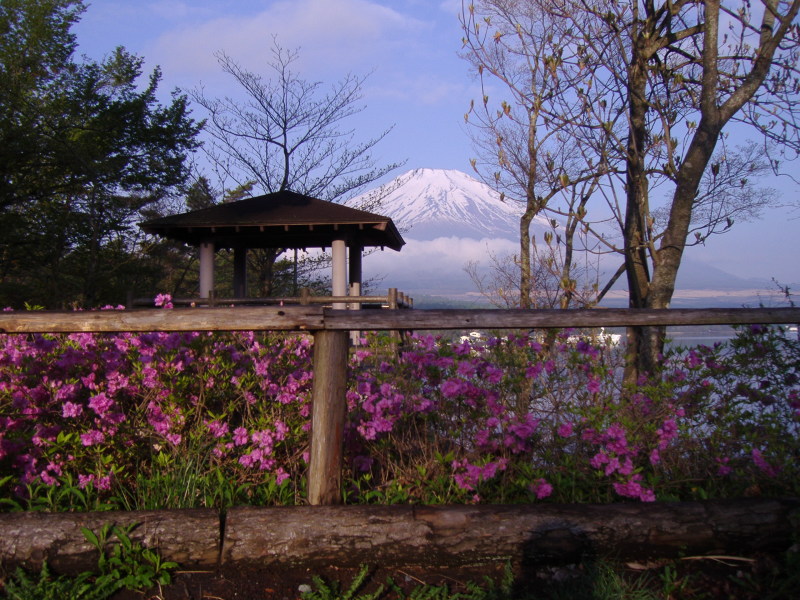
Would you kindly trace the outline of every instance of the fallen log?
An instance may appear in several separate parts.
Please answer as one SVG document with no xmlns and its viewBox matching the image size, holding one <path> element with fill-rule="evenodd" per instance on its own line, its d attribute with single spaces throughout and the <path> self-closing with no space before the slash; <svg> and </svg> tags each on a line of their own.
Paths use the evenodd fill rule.
<svg viewBox="0 0 800 600">
<path fill-rule="evenodd" d="M 128 537 L 145 547 L 155 549 L 166 559 L 174 561 L 185 567 L 200 565 L 216 565 L 219 553 L 220 522 L 218 511 L 209 509 L 191 509 L 185 510 L 137 511 L 117 511 L 82 513 L 55 513 L 29 512 L 0 514 L 0 563 L 10 568 L 21 566 L 30 569 L 39 569 L 44 561 L 58 572 L 75 573 L 96 569 L 99 553 L 86 539 L 80 528 L 84 527 L 97 534 L 106 524 L 124 527 L 135 525 Z"/>
<path fill-rule="evenodd" d="M 186 567 L 344 567 L 370 564 L 385 567 L 419 566 L 444 567 L 508 561 L 518 565 L 575 562 L 595 556 L 612 556 L 618 558 L 665 558 L 680 555 L 718 553 L 744 555 L 759 551 L 786 550 L 793 542 L 793 519 L 800 514 L 800 499 L 741 499 L 725 501 L 582 505 L 372 506 L 247 507 L 230 509 L 222 523 L 216 511 L 202 509 L 161 511 L 80 513 L 0 513 L 0 564 L 38 568 L 44 560 L 59 572 L 78 572 L 96 567 L 97 551 L 83 538 L 81 526 L 96 532 L 105 524 L 127 525 L 138 523 L 130 538 L 158 551 L 162 557 Z M 224 544 L 219 545 L 220 531 L 224 531 Z"/>
<path fill-rule="evenodd" d="M 750 499 L 730 501 L 593 505 L 364 506 L 276 508 L 239 508 L 228 511 L 221 562 L 253 566 L 282 565 L 356 566 L 363 563 L 391 566 L 415 565 L 452 566 L 507 560 L 519 564 L 577 561 L 590 556 L 611 555 L 619 558 L 668 557 L 682 553 L 739 553 L 788 548 L 792 542 L 791 516 L 800 510 L 799 499 L 775 500 Z"/>
</svg>

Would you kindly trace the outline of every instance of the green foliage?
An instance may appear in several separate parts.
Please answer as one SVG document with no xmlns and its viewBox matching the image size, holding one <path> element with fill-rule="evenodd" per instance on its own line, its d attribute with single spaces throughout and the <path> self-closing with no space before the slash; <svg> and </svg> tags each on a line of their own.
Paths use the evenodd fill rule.
<svg viewBox="0 0 800 600">
<path fill-rule="evenodd" d="M 334 583 L 329 583 L 319 576 L 314 576 L 313 581 L 316 589 L 302 594 L 303 600 L 375 600 L 383 594 L 384 586 L 379 586 L 375 592 L 359 594 L 370 574 L 370 570 L 367 565 L 363 565 L 346 590 L 341 591 L 338 584 Z"/>
<path fill-rule="evenodd" d="M 195 148 L 199 127 L 190 117 L 186 98 L 176 95 L 166 107 L 155 98 L 161 73 L 156 69 L 143 86 L 140 80 L 143 60 L 118 47 L 103 62 L 74 61 L 75 37 L 70 31 L 85 8 L 78 0 L 16 0 L 3 3 L 0 15 L 0 90 L 0 212 L 0 248 L 4 257 L 0 273 L 0 304 L 19 306 L 26 300 L 55 308 L 78 303 L 86 305 L 123 301 L 126 293 L 147 270 L 136 251 L 135 222 L 143 209 L 156 206 L 182 185 L 187 176 L 186 155 Z"/>
<path fill-rule="evenodd" d="M 52 575 L 46 563 L 36 575 L 31 575 L 18 568 L 13 575 L 6 581 L 4 589 L 0 593 L 0 597 L 9 600 L 103 600 L 110 597 L 120 589 L 119 582 L 106 578 L 97 578 L 92 572 L 85 572 L 73 577 L 62 575 L 56 577 Z"/>
<path fill-rule="evenodd" d="M 383 584 L 372 586 L 373 590 L 368 592 L 364 589 L 369 587 L 371 570 L 368 565 L 362 565 L 354 578 L 346 589 L 342 589 L 337 582 L 330 583 L 318 576 L 313 577 L 314 588 L 302 593 L 303 600 L 375 600 L 382 597 L 389 597 L 401 600 L 502 600 L 511 597 L 514 577 L 512 569 L 507 564 L 504 576 L 499 585 L 487 577 L 483 585 L 467 582 L 463 584 L 463 591 L 454 592 L 447 584 L 439 585 L 424 584 L 415 586 L 406 591 L 389 576 Z"/>
<path fill-rule="evenodd" d="M 171 581 L 170 571 L 178 567 L 177 563 L 163 560 L 158 553 L 132 540 L 130 534 L 136 526 L 120 527 L 106 524 L 96 533 L 82 526 L 84 537 L 100 552 L 96 570 L 81 573 L 73 577 L 65 575 L 54 576 L 45 562 L 38 574 L 32 575 L 19 568 L 6 582 L 0 593 L 0 598 L 8 600 L 101 600 L 109 598 L 121 589 L 143 591 L 162 585 L 168 585 Z"/>
<path fill-rule="evenodd" d="M 146 590 L 158 585 L 168 585 L 171 581 L 170 570 L 178 567 L 177 563 L 163 560 L 158 553 L 132 540 L 130 534 L 135 528 L 136 524 L 126 527 L 113 526 L 105 524 L 97 534 L 84 527 L 80 528 L 86 538 L 99 552 L 98 566 L 99 580 L 116 582 L 120 588 L 135 590 Z"/>
</svg>

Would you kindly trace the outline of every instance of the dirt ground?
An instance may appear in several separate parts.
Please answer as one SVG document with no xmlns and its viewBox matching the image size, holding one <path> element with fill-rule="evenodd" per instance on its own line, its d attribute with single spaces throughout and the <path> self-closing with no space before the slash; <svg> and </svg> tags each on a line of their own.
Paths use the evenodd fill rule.
<svg viewBox="0 0 800 600">
<path fill-rule="evenodd" d="M 651 593 L 643 597 L 673 600 L 715 599 L 736 600 L 793 600 L 799 597 L 800 562 L 794 560 L 787 564 L 783 555 L 762 554 L 754 557 L 688 557 L 651 562 L 617 564 L 612 571 L 599 572 L 583 565 L 549 565 L 515 569 L 511 593 L 497 593 L 497 600 L 527 599 L 547 599 L 628 598 L 641 597 L 645 590 Z M 148 593 L 126 592 L 118 594 L 113 600 L 299 600 L 303 592 L 318 590 L 313 577 L 321 577 L 332 589 L 347 592 L 360 569 L 330 567 L 326 569 L 285 568 L 277 569 L 225 569 L 218 571 L 175 571 L 172 585 Z M 447 586 L 447 594 L 433 596 L 442 599 L 461 591 L 465 600 L 475 596 L 468 587 L 469 583 L 493 587 L 498 592 L 508 568 L 505 564 L 496 563 L 469 567 L 447 568 L 417 567 L 371 570 L 365 582 L 352 597 L 374 592 L 383 584 L 385 593 L 380 597 L 386 600 L 408 597 L 420 585 Z M 386 586 L 390 582 L 403 590 L 402 594 L 394 593 Z M 342 598 L 343 594 L 323 595 L 324 600 Z M 614 594 L 614 585 L 621 585 L 618 593 Z"/>
<path fill-rule="evenodd" d="M 329 585 L 345 592 L 359 573 L 359 569 L 330 567 L 326 569 L 287 568 L 273 569 L 224 569 L 217 571 L 175 571 L 172 584 L 145 594 L 127 591 L 114 595 L 114 600 L 299 600 L 303 592 L 317 589 L 314 582 L 314 576 L 320 577 Z M 487 577 L 498 582 L 502 579 L 505 566 L 501 565 L 484 565 L 486 566 L 435 569 L 418 567 L 399 569 L 374 569 L 369 571 L 369 576 L 358 594 L 373 592 L 390 580 L 407 593 L 415 587 L 422 585 L 447 586 L 451 592 L 465 591 L 467 582 L 485 583 Z"/>
</svg>

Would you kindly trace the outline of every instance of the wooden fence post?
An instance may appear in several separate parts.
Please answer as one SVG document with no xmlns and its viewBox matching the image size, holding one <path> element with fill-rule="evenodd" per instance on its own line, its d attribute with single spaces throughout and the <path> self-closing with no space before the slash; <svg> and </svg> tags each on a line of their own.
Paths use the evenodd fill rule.
<svg viewBox="0 0 800 600">
<path fill-rule="evenodd" d="M 337 331 L 329 331 L 321 330 L 314 333 L 314 373 L 312 399 L 311 449 L 308 476 L 308 500 L 311 505 L 328 505 L 341 503 L 341 480 L 343 445 L 343 433 L 346 410 L 346 387 L 348 348 L 348 332 L 343 330 Z"/>
</svg>

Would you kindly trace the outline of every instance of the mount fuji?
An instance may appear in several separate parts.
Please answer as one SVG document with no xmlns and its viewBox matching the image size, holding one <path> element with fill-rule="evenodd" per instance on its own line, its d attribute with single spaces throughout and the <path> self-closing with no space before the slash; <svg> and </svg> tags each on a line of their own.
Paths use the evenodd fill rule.
<svg viewBox="0 0 800 600">
<path fill-rule="evenodd" d="M 389 251 L 372 253 L 364 258 L 364 276 L 373 280 L 373 288 L 385 285 L 395 287 L 417 298 L 421 296 L 440 296 L 478 299 L 476 287 L 464 269 L 471 261 L 483 267 L 488 267 L 491 255 L 501 256 L 519 253 L 519 218 L 523 209 L 519 203 L 501 200 L 499 194 L 486 185 L 461 171 L 421 168 L 403 174 L 378 189 L 349 200 L 347 206 L 365 209 L 391 218 L 407 242 L 399 254 Z M 541 217 L 532 224 L 531 233 L 540 239 L 543 232 L 550 229 L 550 223 Z M 380 204 L 374 207 L 377 198 Z"/>
<path fill-rule="evenodd" d="M 389 216 L 407 239 L 429 241 L 444 237 L 467 238 L 476 240 L 501 238 L 513 241 L 519 238 L 519 221 L 523 208 L 520 203 L 501 199 L 498 193 L 485 184 L 460 171 L 422 168 L 405 173 L 386 184 L 380 189 L 357 197 L 346 203 L 350 206 L 358 207 L 375 198 L 380 197 L 380 204 L 376 211 L 383 215 Z M 550 229 L 547 220 L 541 218 L 533 224 L 532 229 Z"/>
</svg>

